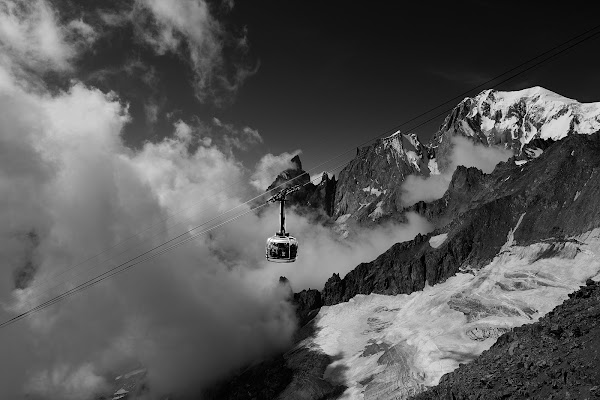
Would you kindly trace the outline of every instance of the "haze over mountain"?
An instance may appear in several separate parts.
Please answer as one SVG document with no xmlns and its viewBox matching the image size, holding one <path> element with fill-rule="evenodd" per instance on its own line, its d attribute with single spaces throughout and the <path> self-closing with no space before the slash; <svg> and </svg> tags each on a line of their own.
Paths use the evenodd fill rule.
<svg viewBox="0 0 600 400">
<path fill-rule="evenodd" d="M 538 84 L 583 102 L 597 100 L 595 15 L 584 2 L 556 8 L 508 1 L 502 10 L 516 10 L 528 29 L 505 29 L 507 15 L 486 2 L 434 5 L 423 2 L 386 2 L 376 5 L 348 2 L 237 2 L 229 0 L 137 0 L 90 2 L 67 0 L 0 0 L 0 331 L 0 399 L 60 400 L 194 397 L 201 389 L 225 396 L 217 383 L 226 380 L 227 395 L 269 397 L 402 393 L 431 384 L 461 358 L 452 349 L 468 346 L 466 358 L 472 358 L 498 334 L 521 321 L 534 321 L 594 269 L 596 149 L 594 144 L 597 109 L 534 86 Z M 278 227 L 278 208 L 265 202 L 277 184 L 293 176 L 305 186 L 289 201 L 288 230 L 300 239 L 300 256 L 294 264 L 275 265 L 264 260 L 264 242 Z M 422 318 L 411 314 L 412 309 L 441 311 L 455 317 L 429 342 L 410 343 L 395 317 Z M 498 85 L 490 78 L 552 47 L 563 54 Z M 398 133 L 389 129 L 459 94 L 470 94 L 446 119 L 425 115 Z M 410 353 L 428 355 L 435 365 L 413 363 Z M 587 31 L 589 35 L 576 46 L 556 46 Z M 353 148 L 378 134 L 388 136 L 360 149 Z M 391 386 L 388 377 L 401 374 L 403 386 Z M 434 335 L 413 326 L 412 338 Z M 364 366 L 377 375 L 363 381 Z M 484 14 L 486 30 L 474 30 Z M 347 329 L 351 342 L 337 341 Z M 465 340 L 464 328 L 476 328 Z"/>
</svg>

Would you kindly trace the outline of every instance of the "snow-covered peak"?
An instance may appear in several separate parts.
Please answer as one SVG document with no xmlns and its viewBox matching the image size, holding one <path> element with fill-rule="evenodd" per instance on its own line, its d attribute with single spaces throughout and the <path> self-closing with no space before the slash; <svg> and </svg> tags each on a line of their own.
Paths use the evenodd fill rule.
<svg viewBox="0 0 600 400">
<path fill-rule="evenodd" d="M 473 138 L 477 142 L 488 145 L 500 145 L 514 149 L 515 154 L 520 154 L 526 145 L 535 139 L 550 140 L 559 140 L 570 134 L 590 134 L 600 129 L 600 103 L 583 104 L 538 86 L 517 91 L 499 91 L 488 89 L 471 98 L 465 98 L 446 119 L 431 144 L 436 147 L 453 135 L 457 134 Z"/>
</svg>

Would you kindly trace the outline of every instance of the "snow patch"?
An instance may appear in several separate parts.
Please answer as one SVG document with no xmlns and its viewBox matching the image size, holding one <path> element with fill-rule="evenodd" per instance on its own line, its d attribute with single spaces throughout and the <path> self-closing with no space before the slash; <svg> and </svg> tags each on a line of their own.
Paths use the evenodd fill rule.
<svg viewBox="0 0 600 400">
<path fill-rule="evenodd" d="M 519 166 L 522 165 L 526 164 L 529 161 L 527 160 L 515 160 L 515 164 Z"/>
<path fill-rule="evenodd" d="M 524 150 L 527 155 L 531 158 L 536 158 L 540 156 L 543 152 L 543 150 L 539 148 L 530 148 Z"/>
<path fill-rule="evenodd" d="M 573 201 L 576 201 L 580 195 L 582 193 L 579 191 L 577 191 Z"/>
<path fill-rule="evenodd" d="M 510 230 L 507 236 L 507 240 L 500 250 L 500 254 L 504 251 L 508 250 L 509 247 L 513 245 L 514 241 L 514 234 L 520 225 L 526 213 L 523 213 L 519 218 L 518 222 L 514 228 Z"/>
<path fill-rule="evenodd" d="M 376 188 L 373 188 L 369 186 L 367 187 L 362 189 L 363 192 L 368 192 L 366 193 L 372 194 L 378 197 L 382 195 L 380 194 L 385 194 L 387 193 L 387 189 L 382 191 Z"/>
<path fill-rule="evenodd" d="M 444 233 L 439 235 L 431 237 L 429 241 L 430 246 L 434 248 L 439 248 L 447 238 L 447 233 Z"/>
<path fill-rule="evenodd" d="M 430 172 L 430 175 L 440 175 L 439 167 L 436 159 L 435 158 L 431 158 L 428 162 L 428 168 Z"/>
</svg>

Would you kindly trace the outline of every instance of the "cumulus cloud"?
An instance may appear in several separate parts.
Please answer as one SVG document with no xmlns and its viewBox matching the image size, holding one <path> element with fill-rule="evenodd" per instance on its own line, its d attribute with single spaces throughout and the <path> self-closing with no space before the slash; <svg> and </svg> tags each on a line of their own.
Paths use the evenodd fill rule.
<svg viewBox="0 0 600 400">
<path fill-rule="evenodd" d="M 513 155 L 511 151 L 497 147 L 488 147 L 476 144 L 465 138 L 456 136 L 452 138 L 453 147 L 450 157 L 450 165 L 448 169 L 440 175 L 433 175 L 429 177 L 423 177 L 414 175 L 408 176 L 402 185 L 402 189 L 403 193 L 402 200 L 404 206 L 409 206 L 421 201 L 429 202 L 441 198 L 447 190 L 451 180 L 453 173 L 457 166 L 475 167 L 481 170 L 485 173 L 491 173 L 499 162 L 507 161 Z"/>
<path fill-rule="evenodd" d="M 256 66 L 250 66 L 245 60 L 249 51 L 247 38 L 244 31 L 238 37 L 228 31 L 212 14 L 208 3 L 203 0 L 137 0 L 131 18 L 135 25 L 138 36 L 158 54 L 174 53 L 188 60 L 194 74 L 194 85 L 196 97 L 202 102 L 211 99 L 218 104 L 227 103 L 247 78 L 256 72 Z M 235 54 L 236 61 L 226 62 L 226 51 Z M 226 8 L 233 7 L 233 2 L 228 2 Z"/>
<path fill-rule="evenodd" d="M 264 259 L 265 240 L 277 227 L 278 209 L 272 208 L 261 214 L 250 213 L 241 219 L 77 295 L 76 301 L 65 301 L 8 327 L 0 346 L 2 371 L 10 371 L 0 377 L 3 396 L 19 399 L 24 392 L 47 398 L 84 399 L 113 385 L 111 371 L 120 371 L 136 362 L 148 368 L 149 387 L 157 393 L 180 390 L 191 384 L 205 384 L 227 372 L 288 345 L 295 327 L 294 311 L 288 300 L 288 291 L 277 283 L 280 275 L 288 275 L 295 289 L 321 287 L 332 272 L 345 273 L 360 262 L 372 259 L 394 242 L 404 240 L 429 229 L 425 221 L 412 216 L 405 226 L 390 226 L 361 234 L 353 244 L 341 241 L 328 229 L 311 223 L 306 217 L 290 212 L 288 227 L 300 240 L 300 260 L 292 266 L 269 265 Z M 124 146 L 120 135 L 129 118 L 126 106 L 115 96 L 75 82 L 67 91 L 54 94 L 30 92 L 10 79 L 0 79 L 0 191 L 0 256 L 4 260 L 0 272 L 0 320 L 6 320 L 170 238 L 237 206 L 240 213 L 249 209 L 242 203 L 249 191 L 239 197 L 223 189 L 243 181 L 245 169 L 233 156 L 209 144 L 190 150 L 192 127 L 183 121 L 176 121 L 173 134 L 159 143 L 147 143 L 136 152 Z M 29 286 L 18 290 L 13 283 L 14 270 L 22 269 L 26 252 L 35 266 Z M 262 171 L 280 167 L 296 153 L 288 153 L 261 160 Z M 65 269 L 106 249 L 111 250 L 71 270 Z M 34 231 L 39 243 L 34 247 L 23 238 Z M 117 245 L 137 232 L 144 232 L 139 238 Z M 0 77 L 12 77 L 0 67 Z M 237 214 L 231 212 L 212 224 Z"/>
<path fill-rule="evenodd" d="M 10 50 L 0 64 L 0 259 L 0 318 L 2 322 L 182 233 L 237 206 L 237 212 L 229 212 L 206 227 L 250 209 L 243 203 L 252 189 L 238 183 L 248 177 L 242 164 L 214 138 L 193 139 L 198 129 L 184 120 L 176 120 L 167 138 L 134 151 L 123 144 L 122 131 L 131 119 L 127 105 L 114 92 L 105 92 L 74 81 L 63 91 L 51 92 L 25 84 L 13 65 L 23 62 L 32 68 L 47 62 L 53 69 L 69 69 L 78 45 L 69 37 L 71 30 L 86 44 L 93 33 L 81 19 L 60 28 L 49 3 L 41 0 L 29 3 L 1 2 L 0 31 L 3 46 Z M 332 272 L 346 272 L 359 262 L 372 259 L 395 241 L 410 239 L 415 233 L 428 230 L 427 223 L 411 216 L 407 224 L 364 233 L 355 244 L 343 243 L 330 231 L 291 211 L 288 226 L 301 242 L 297 268 L 268 265 L 264 258 L 264 241 L 277 227 L 277 209 L 260 214 L 251 213 L 236 221 L 136 267 L 1 330 L 0 393 L 3 398 L 22 398 L 23 394 L 45 399 L 88 399 L 114 388 L 114 375 L 140 364 L 148 368 L 148 383 L 152 393 L 178 392 L 191 385 L 204 385 L 227 372 L 287 346 L 296 326 L 288 291 L 277 283 L 280 275 L 288 275 L 296 289 L 322 286 Z M 146 7 L 156 16 L 157 38 L 169 44 L 169 31 L 175 41 L 190 40 L 192 26 L 180 12 L 200 13 L 189 1 L 172 3 L 172 11 L 151 0 Z M 251 179 L 258 188 L 288 166 L 297 152 L 264 156 Z M 212 124 L 224 134 L 239 139 L 239 148 L 263 141 L 259 133 L 250 127 L 238 128 L 215 119 Z M 34 22 L 51 24 L 45 39 Z M 27 33 L 33 41 L 23 44 L 14 32 Z M 16 275 L 26 277 L 16 282 Z"/>
<path fill-rule="evenodd" d="M 267 154 L 260 159 L 256 165 L 253 173 L 250 178 L 250 184 L 258 190 L 261 191 L 265 191 L 272 182 L 274 181 L 278 174 L 284 170 L 297 167 L 290 161 L 294 156 L 301 154 L 301 150 L 296 150 L 290 153 L 284 152 L 278 155 Z"/>
<path fill-rule="evenodd" d="M 27 309 L 138 253 L 242 202 L 222 189 L 241 179 L 244 171 L 240 163 L 215 147 L 199 146 L 193 153 L 189 147 L 191 128 L 181 120 L 175 124 L 174 135 L 158 143 L 147 143 L 137 152 L 123 146 L 121 131 L 129 119 L 127 109 L 116 96 L 76 83 L 67 91 L 55 95 L 28 92 L 11 79 L 0 79 L 0 185 L 3 195 L 0 200 L 0 254 L 2 258 L 0 297 L 2 320 Z M 277 281 L 263 282 L 251 274 L 263 253 L 224 264 L 218 254 L 231 243 L 226 238 L 223 245 L 206 236 L 165 257 L 149 262 L 137 271 L 106 282 L 78 296 L 77 301 L 67 301 L 8 328 L 11 332 L 0 342 L 3 370 L 12 370 L 1 378 L 2 396 L 19 399 L 24 391 L 50 398 L 83 398 L 110 383 L 108 373 L 134 359 L 148 367 L 152 388 L 168 390 L 207 381 L 224 372 L 285 345 L 294 329 L 293 311 Z M 115 249 L 105 256 L 56 278 L 65 268 L 89 257 L 146 228 L 151 223 L 157 224 L 142 241 L 137 240 Z M 28 289 L 16 289 L 12 284 L 14 271 L 21 268 L 25 251 L 31 252 L 37 271 Z M 34 231 L 41 242 L 33 251 L 22 238 Z M 249 224 L 260 225 L 259 216 L 249 215 Z M 144 332 L 151 332 L 144 340 L 129 340 Z M 11 74 L 1 69 L 0 77 L 10 78 Z M 170 223 L 160 221 L 172 216 Z"/>
</svg>

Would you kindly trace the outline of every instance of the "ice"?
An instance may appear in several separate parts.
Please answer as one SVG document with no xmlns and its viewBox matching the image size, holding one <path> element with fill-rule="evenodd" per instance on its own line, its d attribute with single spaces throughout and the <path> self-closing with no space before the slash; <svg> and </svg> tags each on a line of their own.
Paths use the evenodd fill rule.
<svg viewBox="0 0 600 400">
<path fill-rule="evenodd" d="M 429 241 L 430 246 L 434 248 L 439 248 L 447 238 L 447 233 L 444 233 L 439 235 L 431 237 Z"/>
<path fill-rule="evenodd" d="M 492 345 L 501 333 L 513 327 L 533 322 L 559 304 L 590 277 L 598 277 L 600 272 L 600 229 L 573 238 L 577 241 L 549 243 L 538 243 L 527 246 L 510 245 L 489 264 L 478 271 L 458 274 L 435 286 L 426 286 L 424 290 L 407 295 L 388 296 L 382 295 L 358 295 L 348 302 L 322 308 L 316 320 L 316 335 L 301 344 L 307 346 L 316 346 L 337 360 L 329 366 L 325 375 L 327 380 L 348 386 L 342 399 L 402 399 L 426 386 L 436 385 L 442 375 L 457 368 L 458 364 L 472 360 Z M 365 348 L 373 343 L 384 343 L 379 352 L 366 355 Z M 551 248 L 558 250 L 552 258 L 539 257 Z M 506 243 L 513 243 L 509 235 Z M 512 232 L 518 229 L 519 221 Z"/>
</svg>

